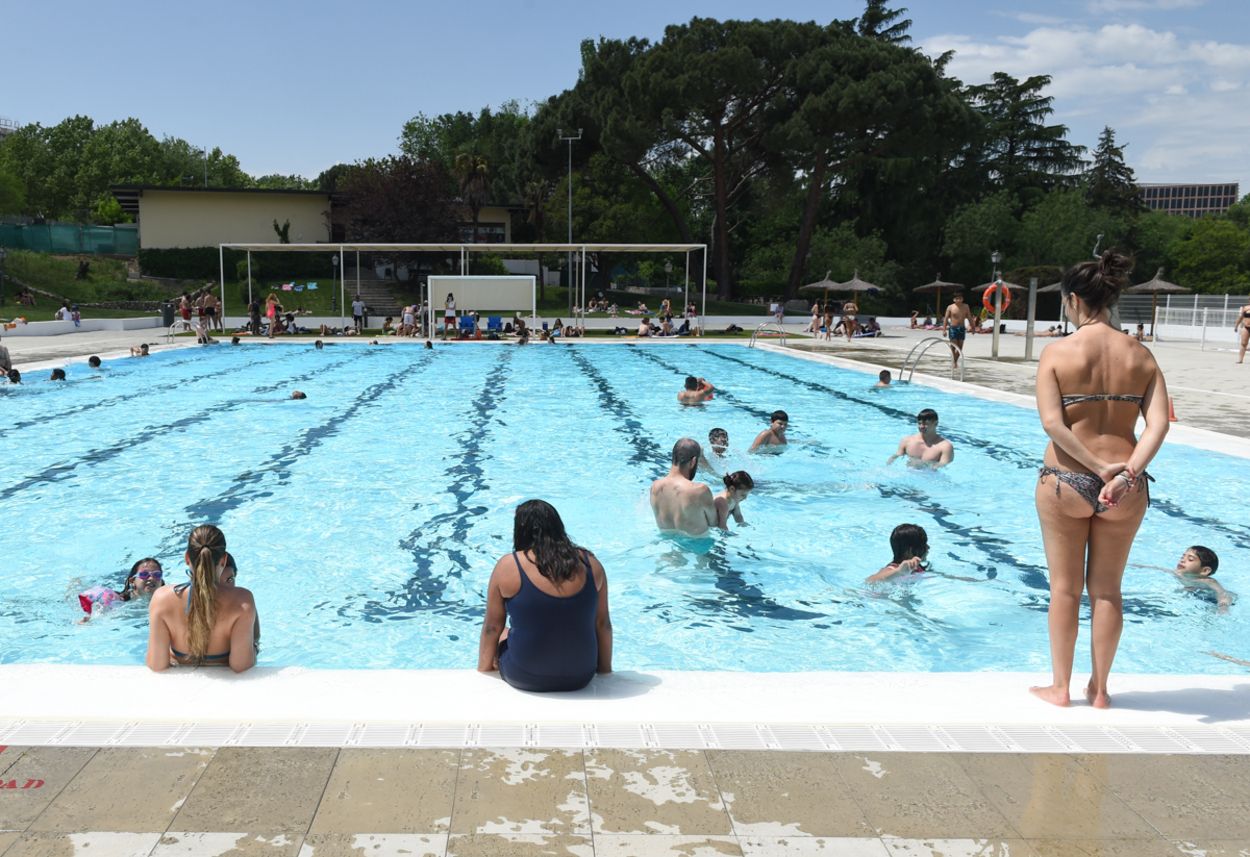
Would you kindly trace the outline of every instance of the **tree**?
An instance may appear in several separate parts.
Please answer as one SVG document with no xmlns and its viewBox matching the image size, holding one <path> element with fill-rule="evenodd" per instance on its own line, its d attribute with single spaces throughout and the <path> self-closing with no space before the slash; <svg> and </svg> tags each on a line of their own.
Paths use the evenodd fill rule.
<svg viewBox="0 0 1250 857">
<path fill-rule="evenodd" d="M 1020 81 L 1005 73 L 996 72 L 988 84 L 969 87 L 965 95 L 982 116 L 984 123 L 982 143 L 978 158 L 990 183 L 1011 193 L 1025 208 L 1051 188 L 1072 184 L 1075 173 L 1081 167 L 1084 148 L 1067 142 L 1067 126 L 1044 124 L 1053 111 L 1053 98 L 1040 94 L 1052 79 L 1045 75 L 1036 75 Z"/>
<path fill-rule="evenodd" d="M 765 118 L 778 99 L 785 98 L 788 64 L 804 47 L 804 25 L 783 21 L 719 21 L 695 17 L 689 24 L 667 27 L 663 41 L 644 54 L 626 73 L 624 91 L 631 102 L 649 107 L 647 118 L 657 119 L 662 140 L 671 140 L 682 154 L 701 161 L 711 178 L 712 240 L 711 262 L 721 299 L 732 297 L 734 280 L 731 210 L 755 177 L 764 172 L 767 158 L 762 140 L 769 128 Z"/>
<path fill-rule="evenodd" d="M 454 163 L 454 171 L 458 184 L 462 202 L 470 209 L 472 220 L 472 238 L 474 244 L 478 242 L 478 228 L 480 211 L 489 199 L 491 177 L 489 164 L 483 156 L 465 152 L 456 155 Z"/>
<path fill-rule="evenodd" d="M 1133 218 L 1146 209 L 1139 196 L 1134 173 L 1124 160 L 1123 147 L 1115 145 L 1114 131 L 1109 127 L 1103 127 L 1090 167 L 1084 175 L 1085 197 L 1091 205 L 1121 217 Z"/>
<path fill-rule="evenodd" d="M 400 156 L 377 160 L 371 159 L 355 165 L 342 176 L 339 187 L 347 202 L 334 210 L 335 221 L 344 226 L 349 241 L 385 243 L 435 243 L 456 241 L 459 221 L 456 203 L 450 192 L 450 178 L 439 164 Z"/>
<path fill-rule="evenodd" d="M 119 201 L 110 193 L 106 193 L 98 197 L 92 209 L 92 221 L 98 224 L 111 226 L 117 223 L 129 222 L 131 217 L 123 211 Z"/>
<path fill-rule="evenodd" d="M 856 31 L 862 36 L 895 44 L 906 44 L 911 40 L 908 34 L 912 21 L 901 17 L 909 10 L 905 8 L 890 10 L 886 5 L 886 0 L 866 0 L 865 10 L 856 22 Z"/>
<path fill-rule="evenodd" d="M 20 179 L 6 169 L 0 167 L 0 214 L 13 214 L 20 213 L 25 207 L 25 190 Z"/>
<path fill-rule="evenodd" d="M 1167 251 L 1176 261 L 1175 278 L 1179 284 L 1199 292 L 1218 294 L 1241 291 L 1250 274 L 1250 233 L 1238 228 L 1236 224 L 1224 218 L 1207 217 L 1195 219 L 1188 235 L 1175 242 Z"/>
<path fill-rule="evenodd" d="M 1011 257 L 1015 248 L 1013 240 L 1020 225 L 1013 215 L 1014 201 L 1009 191 L 1001 191 L 978 202 L 967 205 L 955 211 L 945 224 L 943 253 L 953 263 L 943 269 L 952 271 L 956 278 L 966 281 L 979 282 L 988 278 L 991 252 L 997 250 Z"/>
<path fill-rule="evenodd" d="M 770 138 L 775 148 L 784 148 L 792 160 L 794 173 L 806 182 L 805 199 L 786 286 L 786 297 L 792 297 L 805 275 L 807 254 L 823 207 L 833 196 L 848 217 L 856 219 L 870 231 L 883 222 L 899 220 L 935 183 L 933 168 L 943 162 L 941 154 L 952 130 L 968 124 L 967 112 L 953 96 L 930 61 L 921 54 L 878 39 L 856 35 L 838 27 L 807 28 L 808 44 L 791 66 L 788 76 L 794 100 L 778 102 L 777 133 Z"/>
<path fill-rule="evenodd" d="M 1102 247 L 1126 247 L 1127 225 L 1107 211 L 1092 206 L 1079 189 L 1052 191 L 1022 217 L 1015 243 L 1015 263 L 1026 265 L 1051 265 L 1063 269 L 1089 258 L 1099 235 L 1103 236 Z"/>
</svg>

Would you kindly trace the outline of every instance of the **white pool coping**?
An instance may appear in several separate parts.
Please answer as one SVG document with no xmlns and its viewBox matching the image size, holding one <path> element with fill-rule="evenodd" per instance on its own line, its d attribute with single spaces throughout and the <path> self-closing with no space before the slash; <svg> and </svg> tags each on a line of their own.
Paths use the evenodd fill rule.
<svg viewBox="0 0 1250 857">
<path fill-rule="evenodd" d="M 362 746 L 633 747 L 952 752 L 1129 752 L 1250 754 L 1250 667 L 1241 675 L 1113 675 L 1113 709 L 1097 711 L 1079 699 L 1080 678 L 1073 681 L 1077 699 L 1072 708 L 1056 708 L 1036 700 L 1025 689 L 1047 677 L 1020 673 L 851 673 L 623 672 L 596 678 L 586 690 L 571 694 L 526 694 L 511 689 L 496 677 L 465 670 L 330 670 L 259 667 L 238 677 L 222 669 L 175 669 L 159 676 L 140 666 L 0 664 L 0 744 L 80 746 Z M 1250 440 L 1174 425 L 1168 440 L 1250 459 Z M 1033 397 L 930 376 L 918 376 L 912 383 L 1032 409 Z M 759 343 L 757 348 L 874 375 L 882 366 Z M 643 343 L 646 348 L 690 343 Z"/>
<path fill-rule="evenodd" d="M 1026 691 L 1043 675 L 999 672 L 959 673 L 771 673 L 628 671 L 596 677 L 586 689 L 574 693 L 532 694 L 512 690 L 496 675 L 471 670 L 328 670 L 260 667 L 237 676 L 222 668 L 176 668 L 159 675 L 140 666 L 0 665 L 0 744 L 31 745 L 373 746 L 632 747 L 951 752 L 1149 752 L 1250 754 L 1250 672 L 1244 675 L 1114 675 L 1112 709 L 1097 711 L 1080 700 L 1064 710 L 1041 702 Z"/>
</svg>

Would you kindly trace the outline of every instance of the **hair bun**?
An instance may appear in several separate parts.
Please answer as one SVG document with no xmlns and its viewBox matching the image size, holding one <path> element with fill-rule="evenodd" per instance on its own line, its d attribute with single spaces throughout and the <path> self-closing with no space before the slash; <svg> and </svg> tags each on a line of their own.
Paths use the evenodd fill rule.
<svg viewBox="0 0 1250 857">
<path fill-rule="evenodd" d="M 1105 287 L 1116 294 L 1127 285 L 1129 275 L 1133 269 L 1134 263 L 1133 259 L 1109 248 L 1100 255 L 1098 262 L 1099 272 L 1103 278 Z"/>
</svg>

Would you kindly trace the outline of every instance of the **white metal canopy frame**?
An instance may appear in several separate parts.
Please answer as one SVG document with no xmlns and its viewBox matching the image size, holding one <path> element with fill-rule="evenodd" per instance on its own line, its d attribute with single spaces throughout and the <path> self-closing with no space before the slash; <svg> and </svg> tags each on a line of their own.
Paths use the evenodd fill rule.
<svg viewBox="0 0 1250 857">
<path fill-rule="evenodd" d="M 698 330 L 703 331 L 706 322 L 707 244 L 643 244 L 575 243 L 527 244 L 505 243 L 342 243 L 289 244 L 273 243 L 219 243 L 220 286 L 223 318 L 225 313 L 224 249 L 241 250 L 247 252 L 248 272 L 248 304 L 252 303 L 251 253 L 258 252 L 330 253 L 337 256 L 336 268 L 339 279 L 340 298 L 339 302 L 341 323 L 346 324 L 345 294 L 345 260 L 347 252 L 355 252 L 358 290 L 359 286 L 359 252 L 434 252 L 459 254 L 461 275 L 468 275 L 468 256 L 473 253 L 559 253 L 570 252 L 578 254 L 580 265 L 577 280 L 573 285 L 580 298 L 578 303 L 583 320 L 586 306 L 586 256 L 590 253 L 654 253 L 665 254 L 682 253 L 685 257 L 683 314 L 688 304 L 692 253 L 700 252 L 702 269 L 700 310 L 698 318 Z"/>
</svg>

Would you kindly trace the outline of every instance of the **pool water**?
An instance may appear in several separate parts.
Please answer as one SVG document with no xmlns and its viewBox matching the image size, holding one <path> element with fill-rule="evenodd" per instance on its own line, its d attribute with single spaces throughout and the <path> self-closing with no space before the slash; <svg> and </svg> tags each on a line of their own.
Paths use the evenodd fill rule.
<svg viewBox="0 0 1250 857">
<path fill-rule="evenodd" d="M 1047 574 L 1032 497 L 1045 439 L 1033 410 L 911 385 L 874 391 L 874 375 L 738 346 L 452 346 L 436 350 L 337 342 L 320 352 L 305 344 L 222 346 L 107 362 L 100 373 L 74 364 L 64 385 L 38 380 L 0 395 L 0 491 L 5 527 L 0 662 L 140 664 L 146 643 L 146 609 L 134 603 L 80 625 L 77 590 L 122 579 L 133 560 L 151 554 L 163 559 L 171 583 L 186 579 L 181 557 L 192 526 L 218 522 L 239 565 L 239 584 L 255 591 L 263 626 L 262 665 L 352 668 L 473 668 L 487 580 L 496 559 L 510 549 L 513 510 L 523 500 L 538 496 L 557 506 L 574 540 L 596 552 L 609 574 L 617 669 L 926 671 L 1047 670 Z M 1242 580 L 1250 532 L 1243 499 L 1250 461 L 1168 443 L 1152 467 L 1154 500 L 1130 557 L 1133 565 L 1172 567 L 1184 546 L 1205 543 L 1222 557 L 1219 577 L 1232 591 L 1250 589 Z M 1250 657 L 1250 599 L 1222 614 L 1157 568 L 1129 566 L 1124 581 L 1126 624 L 1116 670 L 1167 673 L 1227 673 L 1241 670 L 1211 652 Z M 729 430 L 731 469 L 748 469 L 758 486 L 741 508 L 748 525 L 702 540 L 658 535 L 646 501 L 649 482 L 666 472 L 672 443 L 685 434 L 704 441 L 713 426 Z M 957 451 L 953 466 L 937 474 L 884 464 L 923 407 L 935 408 Z M 920 523 L 929 533 L 933 571 L 902 583 L 869 588 L 863 579 L 890 560 L 889 531 L 900 522 Z M 776 407 L 789 411 L 791 446 L 778 456 L 744 452 Z M 709 377 L 718 390 L 706 407 L 680 407 L 675 396 L 687 373 Z M 1077 665 L 1086 669 L 1088 628 L 1083 626 Z M 304 402 L 286 398 L 295 387 L 309 394 Z"/>
</svg>

